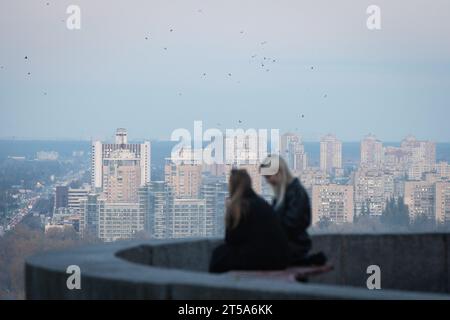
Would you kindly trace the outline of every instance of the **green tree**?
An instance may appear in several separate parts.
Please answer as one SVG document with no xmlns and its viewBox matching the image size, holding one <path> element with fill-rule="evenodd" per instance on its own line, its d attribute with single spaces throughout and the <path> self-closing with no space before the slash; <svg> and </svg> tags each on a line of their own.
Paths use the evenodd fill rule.
<svg viewBox="0 0 450 320">
<path fill-rule="evenodd" d="M 408 207 L 404 204 L 404 200 L 401 196 L 396 200 L 393 198 L 389 199 L 386 205 L 386 207 L 382 214 L 381 219 L 382 224 L 389 227 L 400 228 L 404 228 L 409 226 L 410 222 L 409 215 L 409 211 Z"/>
</svg>

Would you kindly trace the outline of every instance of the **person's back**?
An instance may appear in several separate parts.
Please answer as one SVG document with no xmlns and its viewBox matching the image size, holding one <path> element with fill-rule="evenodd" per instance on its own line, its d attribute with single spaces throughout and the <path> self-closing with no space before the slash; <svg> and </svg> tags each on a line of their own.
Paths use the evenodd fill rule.
<svg viewBox="0 0 450 320">
<path fill-rule="evenodd" d="M 289 255 L 287 238 L 277 220 L 270 205 L 260 198 L 250 187 L 240 195 L 240 206 L 239 210 L 243 210 L 244 214 L 240 217 L 238 223 L 233 224 L 233 209 L 226 212 L 229 216 L 226 230 L 225 243 L 214 250 L 211 261 L 210 268 L 210 272 L 220 273 L 235 270 L 276 270 L 285 269 L 288 265 Z M 247 173 L 242 173 L 243 170 L 234 170 L 234 174 L 247 176 Z"/>
<path fill-rule="evenodd" d="M 324 253 L 308 254 L 312 247 L 312 242 L 307 230 L 311 224 L 311 209 L 309 197 L 306 191 L 300 182 L 298 178 L 293 177 L 284 159 L 277 155 L 269 155 L 263 162 L 260 167 L 262 173 L 265 177 L 266 181 L 273 187 L 274 193 L 274 199 L 273 206 L 275 214 L 287 237 L 289 242 L 290 256 L 290 265 L 324 265 L 327 259 Z"/>
</svg>

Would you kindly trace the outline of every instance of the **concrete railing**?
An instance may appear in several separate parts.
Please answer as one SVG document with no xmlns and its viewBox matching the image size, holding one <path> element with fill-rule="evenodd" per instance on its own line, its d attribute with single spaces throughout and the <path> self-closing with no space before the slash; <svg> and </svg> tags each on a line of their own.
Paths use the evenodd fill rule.
<svg viewBox="0 0 450 320">
<path fill-rule="evenodd" d="M 245 278 L 229 275 L 213 275 L 207 273 L 210 256 L 213 248 L 221 242 L 217 239 L 177 240 L 157 241 L 125 242 L 76 248 L 68 250 L 45 253 L 29 258 L 26 263 L 26 298 L 31 299 L 450 299 L 449 264 L 449 234 L 387 234 L 385 235 L 318 235 L 313 237 L 314 249 L 324 251 L 330 258 L 330 262 L 336 267 L 333 272 L 313 279 L 307 284 L 281 282 L 276 280 L 269 280 Z M 382 290 L 369 290 L 365 287 L 368 276 L 366 272 L 368 265 L 378 265 L 381 269 L 381 278 Z M 65 272 L 70 265 L 79 266 L 81 271 L 81 289 L 68 290 L 66 283 L 70 275 Z"/>
</svg>

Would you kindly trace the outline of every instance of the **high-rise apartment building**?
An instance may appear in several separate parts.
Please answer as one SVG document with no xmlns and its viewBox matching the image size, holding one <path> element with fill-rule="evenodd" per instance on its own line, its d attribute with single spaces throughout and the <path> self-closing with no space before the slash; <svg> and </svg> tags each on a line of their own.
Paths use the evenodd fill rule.
<svg viewBox="0 0 450 320">
<path fill-rule="evenodd" d="M 290 169 L 295 172 L 299 173 L 307 169 L 307 157 L 301 137 L 293 133 L 287 133 L 283 135 L 282 134 L 280 146 L 281 144 L 280 155 L 285 159 Z"/>
<path fill-rule="evenodd" d="M 206 236 L 223 236 L 224 232 L 225 206 L 226 197 L 228 196 L 228 187 L 224 177 L 208 176 L 203 179 L 201 190 L 201 198 L 205 200 L 205 220 L 205 229 Z"/>
<path fill-rule="evenodd" d="M 423 162 L 428 165 L 434 166 L 436 162 L 436 143 L 429 141 L 421 141 L 417 140 L 414 136 L 409 136 L 401 142 L 401 148 L 409 153 L 410 158 L 411 162 Z"/>
<path fill-rule="evenodd" d="M 361 166 L 368 167 L 380 167 L 382 163 L 383 159 L 383 146 L 381 141 L 377 140 L 374 135 L 368 135 L 362 140 L 361 145 Z"/>
<path fill-rule="evenodd" d="M 312 215 L 313 225 L 315 225 L 323 219 L 327 219 L 332 222 L 337 224 L 353 222 L 354 211 L 353 192 L 353 187 L 349 185 L 345 185 L 329 184 L 330 185 L 313 186 L 312 197 Z"/>
<path fill-rule="evenodd" d="M 406 181 L 405 184 L 405 192 L 404 203 L 408 206 L 409 210 L 410 220 L 413 221 L 419 217 L 425 217 L 429 219 L 436 220 L 436 183 L 432 181 Z"/>
<path fill-rule="evenodd" d="M 427 175 L 427 179 L 420 181 L 405 181 L 405 194 L 404 203 L 408 206 L 411 220 L 413 220 L 419 217 L 424 217 L 433 220 L 437 223 L 446 223 L 450 221 L 450 182 L 446 180 L 441 179 L 435 175 Z"/>
<path fill-rule="evenodd" d="M 329 134 L 325 136 L 321 139 L 320 146 L 320 168 L 321 170 L 330 174 L 334 174 L 337 169 L 342 169 L 342 142 L 335 137 L 337 136 Z"/>
<path fill-rule="evenodd" d="M 434 142 L 426 141 L 418 141 L 414 136 L 409 136 L 401 142 L 401 148 L 406 152 L 408 156 L 408 161 L 407 174 L 409 180 L 421 180 L 424 174 L 428 172 L 432 172 L 434 170 L 436 163 L 436 145 Z"/>
<path fill-rule="evenodd" d="M 138 143 L 128 143 L 127 131 L 121 128 L 116 130 L 115 143 L 104 143 L 95 140 L 92 144 L 92 164 L 91 182 L 93 191 L 100 190 L 106 193 L 110 192 L 115 193 L 116 189 L 121 189 L 124 197 L 123 201 L 127 201 L 126 197 L 132 196 L 131 194 L 140 187 L 149 183 L 151 179 L 151 172 L 150 168 L 151 154 L 150 142 Z M 118 199 L 109 199 L 114 201 Z"/>
<path fill-rule="evenodd" d="M 58 186 L 56 187 L 55 196 L 55 200 L 54 209 L 56 210 L 60 208 L 67 208 L 68 204 L 68 190 L 69 190 L 68 186 Z"/>
<path fill-rule="evenodd" d="M 148 213 L 148 208 L 145 204 L 146 195 L 143 188 L 150 183 L 150 142 L 145 142 L 140 144 L 128 143 L 127 131 L 123 129 L 117 129 L 114 143 L 103 143 L 95 140 L 92 145 L 92 166 L 91 181 L 93 192 L 98 193 L 98 197 L 90 197 L 86 200 L 80 202 L 84 225 L 83 230 L 92 229 L 96 231 L 96 236 L 104 241 L 114 241 L 120 239 L 127 239 L 133 237 L 136 233 L 144 230 Z M 98 224 L 93 228 L 89 225 L 90 221 L 94 221 Z M 95 219 L 88 216 L 93 214 L 93 209 L 97 210 Z"/>
<path fill-rule="evenodd" d="M 81 208 L 81 200 L 86 199 L 90 191 L 87 187 L 85 188 L 79 188 L 75 189 L 69 188 L 68 191 L 68 208 L 72 210 L 74 212 L 79 213 Z"/>
<path fill-rule="evenodd" d="M 207 236 L 206 221 L 206 203 L 205 199 L 173 199 L 171 211 L 168 217 L 168 228 L 167 230 L 169 238 L 178 238 L 201 237 Z"/>
<path fill-rule="evenodd" d="M 313 186 L 318 185 L 327 185 L 331 182 L 329 174 L 317 168 L 308 168 L 307 170 L 302 172 L 299 176 L 299 178 L 301 182 L 307 191 L 310 196 L 312 195 L 312 190 Z"/>
<path fill-rule="evenodd" d="M 165 167 L 165 181 L 168 187 L 170 188 L 174 198 L 198 198 L 200 194 L 200 190 L 202 181 L 202 165 L 200 164 L 188 162 L 182 162 L 174 163 L 171 159 L 167 159 Z"/>
<path fill-rule="evenodd" d="M 394 180 L 392 175 L 386 174 L 382 171 L 377 169 L 368 169 L 360 168 L 354 175 L 354 192 L 355 214 L 358 215 L 368 212 L 371 216 L 380 216 L 383 212 L 386 206 L 387 200 L 394 197 L 395 193 L 395 187 Z"/>
<path fill-rule="evenodd" d="M 436 212 L 436 221 L 441 224 L 448 223 L 450 222 L 450 182 L 446 181 L 447 182 L 441 181 L 436 183 L 435 187 L 436 201 L 436 206 L 435 208 Z"/>
<path fill-rule="evenodd" d="M 168 223 L 168 215 L 170 214 L 169 210 L 171 202 L 171 198 L 168 189 L 167 184 L 163 181 L 152 181 L 148 187 L 148 203 L 147 201 L 148 209 L 148 217 L 146 229 L 152 238 L 163 239 L 168 237 L 167 227 Z"/>
</svg>

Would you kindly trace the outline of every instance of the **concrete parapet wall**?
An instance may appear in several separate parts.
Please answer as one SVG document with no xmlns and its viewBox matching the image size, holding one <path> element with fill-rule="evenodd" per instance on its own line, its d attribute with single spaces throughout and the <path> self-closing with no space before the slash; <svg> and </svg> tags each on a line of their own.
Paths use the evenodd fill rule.
<svg viewBox="0 0 450 320">
<path fill-rule="evenodd" d="M 211 253 L 214 247 L 220 243 L 220 239 L 207 239 L 125 242 L 76 248 L 63 251 L 50 252 L 31 257 L 26 261 L 26 295 L 28 299 L 448 299 L 450 296 L 443 293 L 449 293 L 448 234 L 388 234 L 384 235 L 318 235 L 313 237 L 314 251 L 323 250 L 330 258 L 331 263 L 335 266 L 335 271 L 323 276 L 313 278 L 309 284 L 287 283 L 271 280 L 242 278 L 230 275 L 214 275 L 206 273 Z M 367 275 L 366 268 L 373 263 L 381 267 L 382 290 L 367 290 L 366 285 Z M 81 270 L 81 290 L 69 290 L 65 284 L 69 275 L 65 271 L 69 265 L 78 265 Z"/>
</svg>

